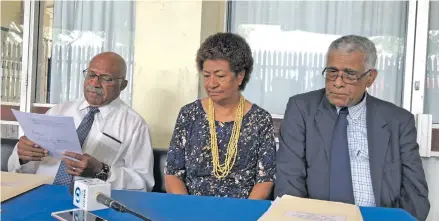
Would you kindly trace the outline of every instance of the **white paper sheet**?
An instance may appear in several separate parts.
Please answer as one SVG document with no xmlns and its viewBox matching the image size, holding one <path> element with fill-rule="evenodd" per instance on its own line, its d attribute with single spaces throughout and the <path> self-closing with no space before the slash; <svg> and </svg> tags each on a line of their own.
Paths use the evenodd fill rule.
<svg viewBox="0 0 439 221">
<path fill-rule="evenodd" d="M 322 215 L 312 213 L 300 212 L 290 211 L 286 213 L 285 212 L 285 216 L 289 218 L 298 218 L 303 220 L 318 221 L 346 221 L 346 217 L 342 216 L 338 216 Z"/>
<path fill-rule="evenodd" d="M 66 151 L 82 154 L 82 152 L 73 119 L 72 117 L 58 116 L 53 116 L 42 114 L 28 113 L 12 110 L 12 111 L 28 139 L 36 143 L 45 149 L 49 151 L 49 156 L 60 159 L 65 156 L 61 154 Z"/>
<path fill-rule="evenodd" d="M 330 221 L 363 221 L 359 207 L 355 205 L 336 202 L 296 197 L 287 195 L 284 195 L 280 198 L 276 198 L 268 209 L 257 221 Z"/>
</svg>

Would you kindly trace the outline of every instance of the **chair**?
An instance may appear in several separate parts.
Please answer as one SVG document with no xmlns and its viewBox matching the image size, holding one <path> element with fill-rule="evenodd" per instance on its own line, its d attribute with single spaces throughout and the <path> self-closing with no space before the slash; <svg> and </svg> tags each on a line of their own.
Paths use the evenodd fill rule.
<svg viewBox="0 0 439 221">
<path fill-rule="evenodd" d="M 154 173 L 155 185 L 152 191 L 155 192 L 160 192 L 164 193 L 166 192 L 164 182 L 164 169 L 166 165 L 167 155 L 168 150 L 158 149 L 153 149 L 154 161 Z"/>
<path fill-rule="evenodd" d="M 8 160 L 15 146 L 18 141 L 17 139 L 1 139 L 1 171 L 8 171 L 7 164 L 8 166 Z"/>
</svg>

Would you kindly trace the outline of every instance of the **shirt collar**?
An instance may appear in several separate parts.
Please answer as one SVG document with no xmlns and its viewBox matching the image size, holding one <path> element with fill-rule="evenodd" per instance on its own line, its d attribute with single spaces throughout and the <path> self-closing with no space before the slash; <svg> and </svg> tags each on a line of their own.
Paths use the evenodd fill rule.
<svg viewBox="0 0 439 221">
<path fill-rule="evenodd" d="M 100 113 L 103 117 L 104 118 L 114 110 L 121 105 L 121 101 L 119 97 L 108 104 L 103 106 L 99 107 L 99 111 Z M 90 106 L 88 102 L 84 99 L 83 103 L 80 105 L 78 110 L 81 111 L 89 107 Z"/>
<path fill-rule="evenodd" d="M 363 98 L 361 102 L 353 106 L 349 107 L 348 108 L 350 117 L 354 120 L 359 118 L 365 109 L 366 105 L 367 95 L 367 93 L 365 93 Z M 338 111 L 342 108 L 340 107 L 336 107 L 337 111 L 338 114 L 340 112 Z"/>
</svg>

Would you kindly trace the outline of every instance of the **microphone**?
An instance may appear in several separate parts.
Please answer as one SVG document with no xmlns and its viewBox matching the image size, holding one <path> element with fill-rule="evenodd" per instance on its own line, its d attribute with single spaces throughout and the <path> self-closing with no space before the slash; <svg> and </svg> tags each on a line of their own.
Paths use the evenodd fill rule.
<svg viewBox="0 0 439 221">
<path fill-rule="evenodd" d="M 102 204 L 117 211 L 122 212 L 126 212 L 127 210 L 126 206 L 125 206 L 117 201 L 112 199 L 100 192 L 96 194 L 96 200 L 97 202 Z"/>
<path fill-rule="evenodd" d="M 111 184 L 95 178 L 91 179 L 87 178 L 82 178 L 84 179 L 75 180 L 73 190 L 72 188 L 73 198 L 73 204 L 81 209 L 88 211 L 92 211 L 109 208 L 98 202 L 97 203 L 95 197 L 96 193 L 100 192 L 109 195 L 111 194 Z"/>
<path fill-rule="evenodd" d="M 95 198 L 97 202 L 102 204 L 119 212 L 123 212 L 122 213 L 126 212 L 131 214 L 143 220 L 147 221 L 151 221 L 151 220 L 138 213 L 135 212 L 127 207 L 121 203 L 109 197 L 102 193 L 98 192 Z"/>
</svg>

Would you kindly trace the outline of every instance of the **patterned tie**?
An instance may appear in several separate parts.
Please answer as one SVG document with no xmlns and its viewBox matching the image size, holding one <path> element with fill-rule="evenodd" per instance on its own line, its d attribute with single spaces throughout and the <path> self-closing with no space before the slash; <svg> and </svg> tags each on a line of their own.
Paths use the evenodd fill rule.
<svg viewBox="0 0 439 221">
<path fill-rule="evenodd" d="M 332 141 L 331 146 L 330 169 L 330 192 L 329 197 L 330 201 L 342 202 L 347 203 L 354 204 L 354 199 L 352 181 L 351 172 L 349 151 L 347 133 L 347 124 L 348 126 L 347 116 L 349 112 L 347 107 L 343 107 L 345 108 L 340 109 L 338 117 L 334 128 Z"/>
<path fill-rule="evenodd" d="M 81 147 L 82 147 L 85 140 L 90 130 L 94 120 L 94 115 L 100 110 L 96 107 L 89 107 L 89 111 L 85 116 L 81 123 L 77 129 L 77 133 Z M 61 163 L 58 170 L 54 180 L 53 184 L 58 185 L 69 185 L 72 181 L 73 177 L 69 174 L 66 171 L 67 168 L 63 160 Z"/>
</svg>

